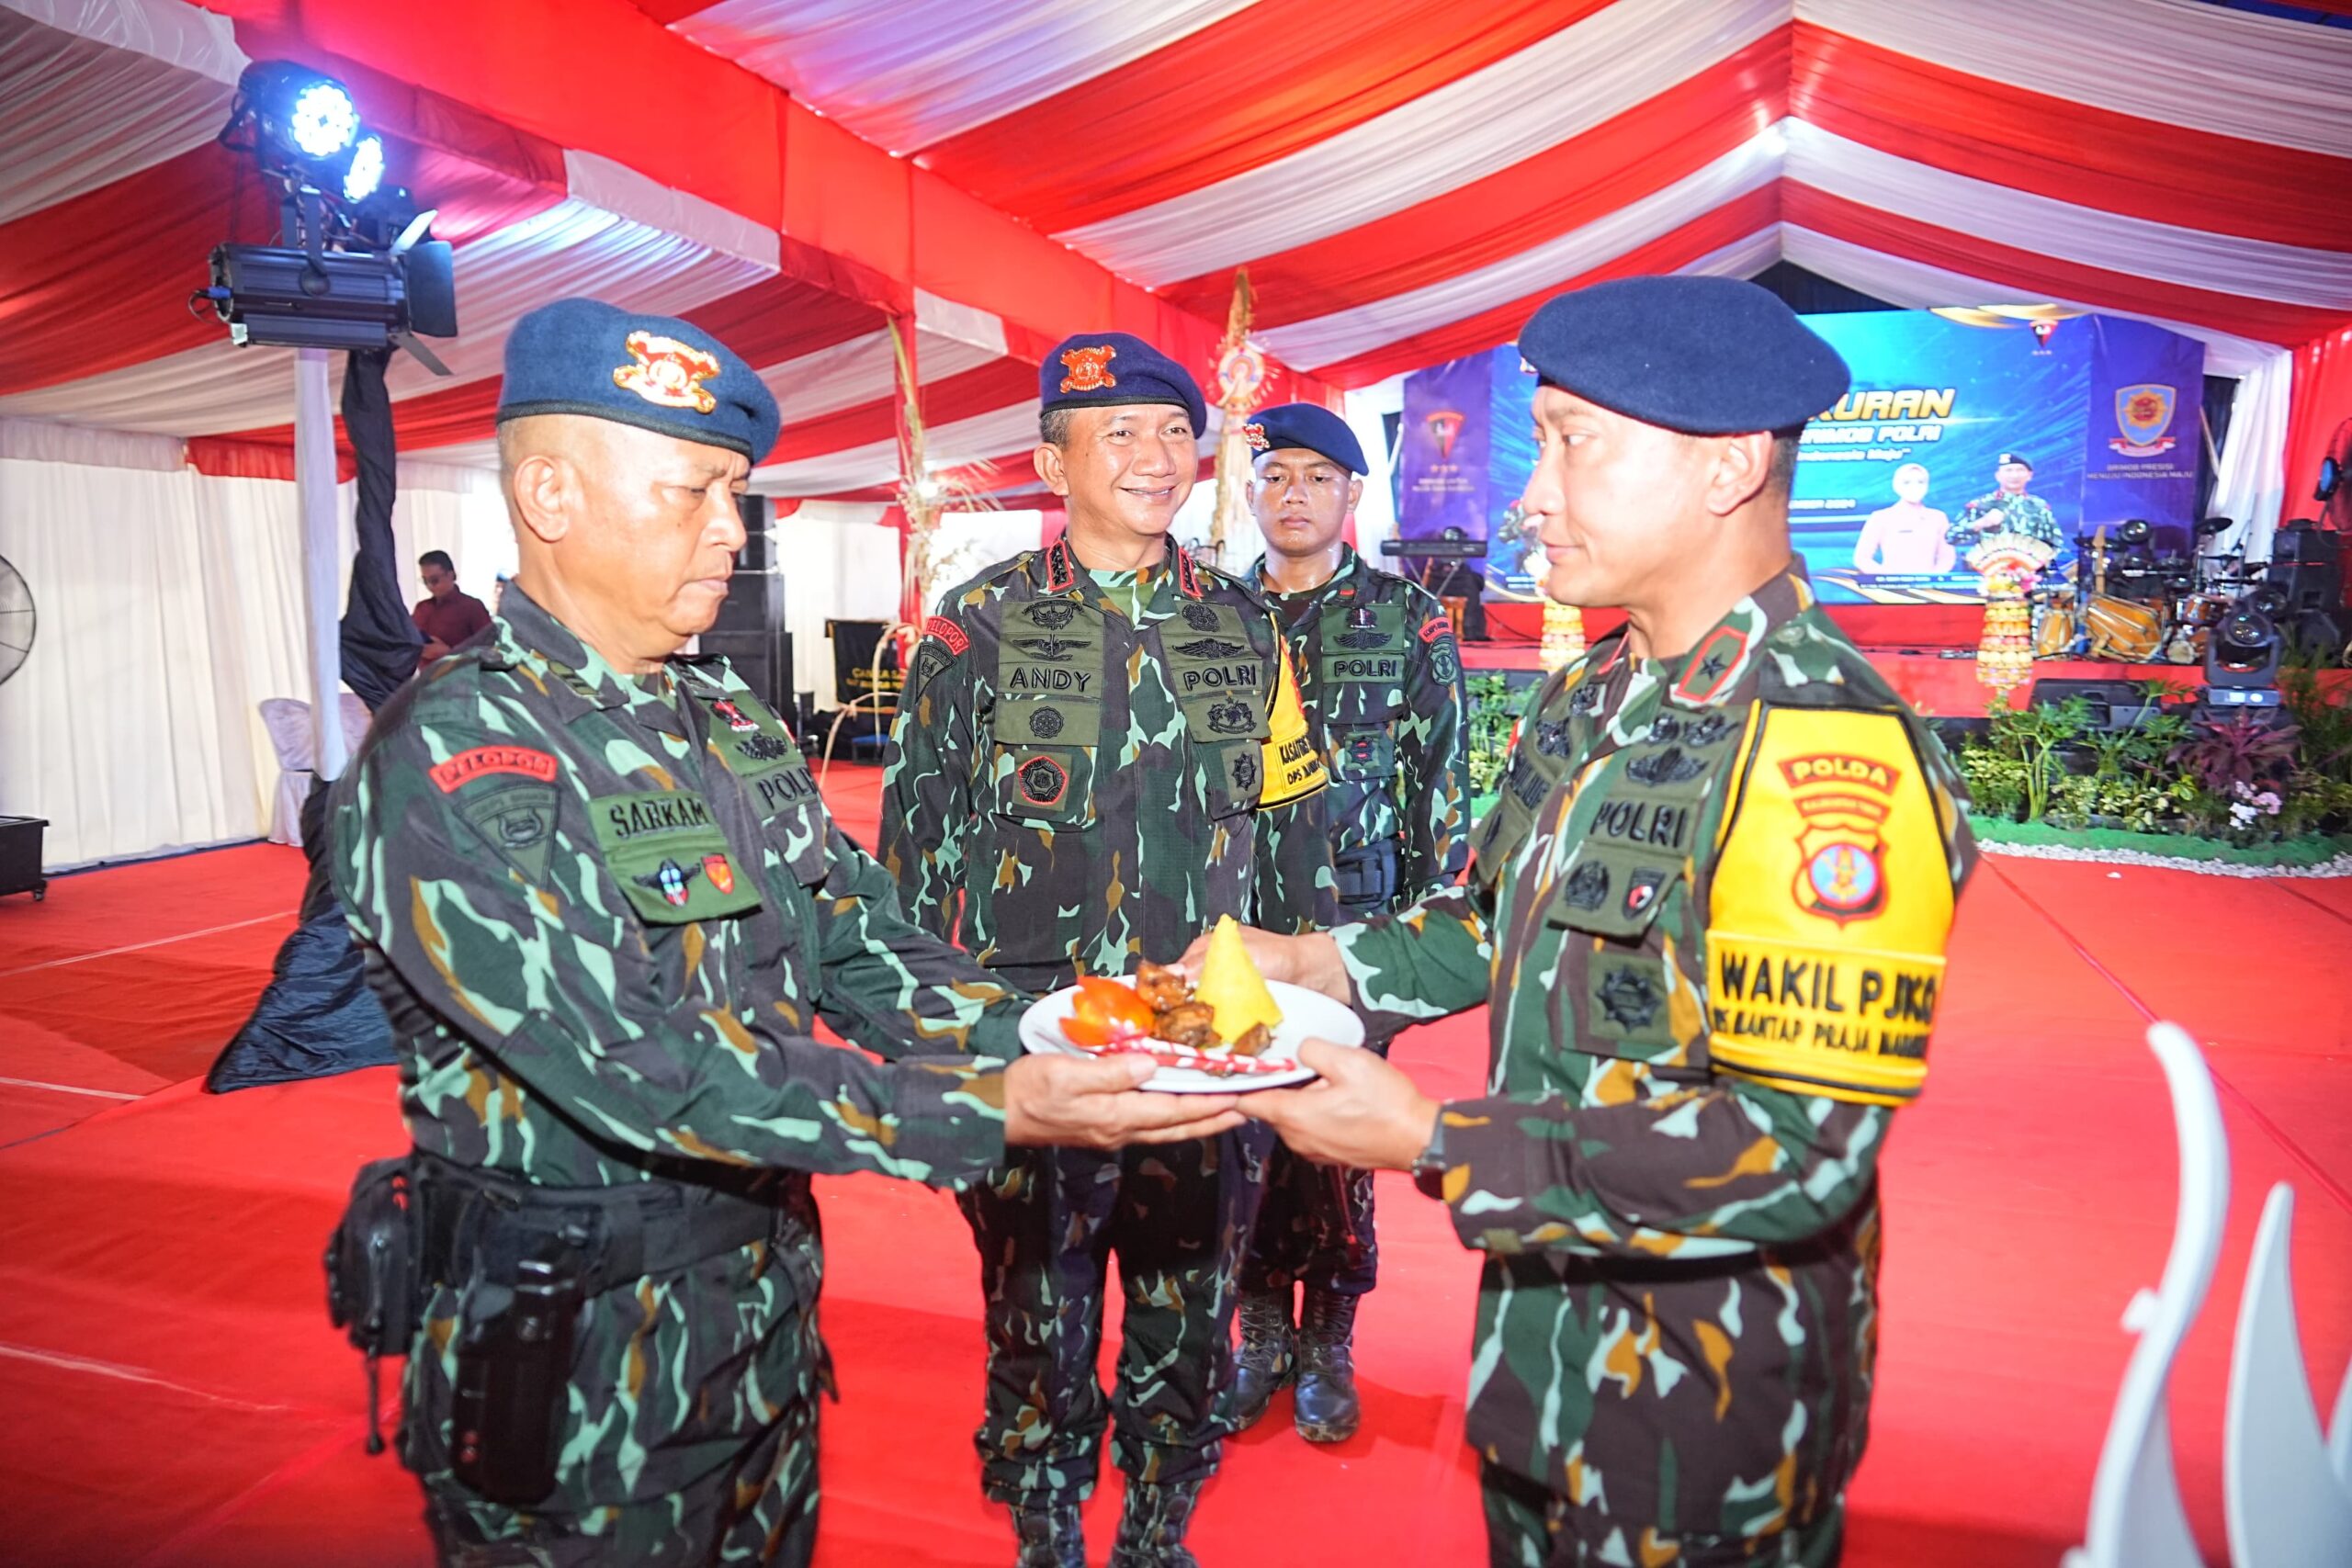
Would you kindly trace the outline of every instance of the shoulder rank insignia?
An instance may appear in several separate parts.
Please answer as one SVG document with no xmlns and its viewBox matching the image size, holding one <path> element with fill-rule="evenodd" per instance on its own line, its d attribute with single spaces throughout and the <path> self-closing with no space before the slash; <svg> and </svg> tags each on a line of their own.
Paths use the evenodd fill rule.
<svg viewBox="0 0 2352 1568">
<path fill-rule="evenodd" d="M 634 362 L 613 370 L 614 384 L 660 406 L 707 414 L 716 411 L 717 398 L 700 383 L 721 373 L 720 361 L 711 353 L 670 337 L 639 331 L 631 333 L 624 343 Z"/>
</svg>

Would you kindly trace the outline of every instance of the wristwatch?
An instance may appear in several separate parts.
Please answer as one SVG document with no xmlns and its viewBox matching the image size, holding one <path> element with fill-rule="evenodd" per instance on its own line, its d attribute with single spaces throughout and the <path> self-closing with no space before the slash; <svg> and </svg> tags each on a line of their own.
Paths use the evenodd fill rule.
<svg viewBox="0 0 2352 1568">
<path fill-rule="evenodd" d="M 1430 1198 L 1444 1201 L 1443 1180 L 1448 1167 L 1444 1152 L 1445 1109 L 1441 1105 L 1429 1143 L 1413 1163 L 1410 1171 L 1417 1189 Z"/>
</svg>

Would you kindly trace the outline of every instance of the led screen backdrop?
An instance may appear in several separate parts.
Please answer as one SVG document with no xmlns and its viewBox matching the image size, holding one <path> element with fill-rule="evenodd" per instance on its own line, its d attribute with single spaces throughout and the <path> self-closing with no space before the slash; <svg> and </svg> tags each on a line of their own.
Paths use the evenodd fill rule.
<svg viewBox="0 0 2352 1568">
<path fill-rule="evenodd" d="M 2189 542 L 2199 454 L 2203 349 L 2199 343 L 2130 318 L 1961 309 L 1948 311 L 1855 312 L 1805 318 L 1843 354 L 1854 374 L 1853 390 L 1805 430 L 1792 502 L 1792 536 L 1827 603 L 1948 603 L 1978 598 L 1979 581 L 1963 562 L 1985 513 L 2055 534 L 2063 565 L 2097 529 L 2137 516 L 2154 525 L 2159 547 L 2185 551 Z M 1482 539 L 1489 597 L 1531 599 L 1542 558 L 1517 504 L 1535 457 L 1529 412 L 1535 382 L 1509 345 L 1408 377 L 1400 445 L 1399 532 L 1403 539 Z M 2030 475 L 2013 469 L 2004 495 L 2000 457 L 2024 457 Z"/>
</svg>

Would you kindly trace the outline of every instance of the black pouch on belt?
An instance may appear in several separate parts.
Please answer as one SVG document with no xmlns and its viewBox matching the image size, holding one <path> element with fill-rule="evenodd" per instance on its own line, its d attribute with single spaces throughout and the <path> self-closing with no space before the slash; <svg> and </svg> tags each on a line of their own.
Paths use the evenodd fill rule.
<svg viewBox="0 0 2352 1568">
<path fill-rule="evenodd" d="M 406 1355 L 418 1327 L 423 1294 L 420 1274 L 420 1223 L 411 1158 L 407 1156 L 368 1163 L 355 1178 L 347 1208 L 330 1237 L 324 1257 L 330 1319 L 366 1357 L 369 1417 L 368 1452 L 379 1453 L 385 1446 L 380 1433 L 379 1365 L 380 1357 Z"/>
<path fill-rule="evenodd" d="M 1350 911 L 1368 914 L 1385 911 L 1398 893 L 1401 871 L 1398 844 L 1391 839 L 1336 853 L 1332 859 L 1338 901 Z"/>
<path fill-rule="evenodd" d="M 452 1406 L 452 1471 L 458 1480 L 489 1501 L 524 1507 L 542 1503 L 556 1487 L 560 1411 L 571 1372 L 576 1320 L 584 1297 L 578 1259 L 563 1243 L 548 1236 L 532 1252 L 478 1283 L 458 1352 Z"/>
</svg>

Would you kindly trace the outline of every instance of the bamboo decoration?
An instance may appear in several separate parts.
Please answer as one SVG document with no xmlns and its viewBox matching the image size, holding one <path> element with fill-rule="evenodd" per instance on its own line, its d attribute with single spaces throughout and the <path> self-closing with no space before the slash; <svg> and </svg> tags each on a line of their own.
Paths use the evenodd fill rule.
<svg viewBox="0 0 2352 1568">
<path fill-rule="evenodd" d="M 1217 364 L 1217 404 L 1223 414 L 1216 456 L 1216 497 L 1206 551 L 1211 564 L 1225 568 L 1226 540 L 1248 526 L 1245 486 L 1250 475 L 1251 449 L 1243 426 L 1263 393 L 1268 372 L 1263 350 L 1248 339 L 1253 310 L 1253 298 L 1246 267 L 1237 271 L 1225 338 Z"/>
<path fill-rule="evenodd" d="M 964 470 L 935 474 L 929 468 L 925 429 L 921 411 L 915 350 L 908 327 L 895 316 L 888 323 L 899 402 L 898 416 L 901 479 L 896 497 L 905 521 L 900 619 L 904 629 L 918 628 L 930 611 L 944 558 L 937 538 L 939 522 L 945 510 L 996 509 L 995 497 L 973 484 Z M 968 472 L 984 475 L 993 468 L 984 462 Z"/>
</svg>

